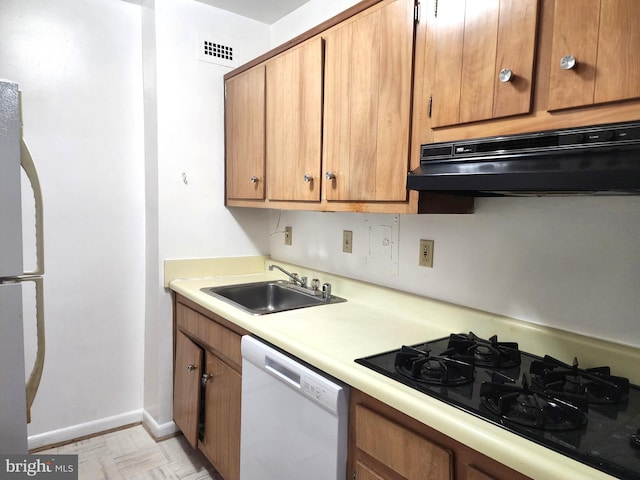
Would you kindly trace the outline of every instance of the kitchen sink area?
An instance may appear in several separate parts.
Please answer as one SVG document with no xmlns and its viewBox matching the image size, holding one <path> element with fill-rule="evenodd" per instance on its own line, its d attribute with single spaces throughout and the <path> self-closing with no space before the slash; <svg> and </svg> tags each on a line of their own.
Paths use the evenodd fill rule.
<svg viewBox="0 0 640 480">
<path fill-rule="evenodd" d="M 320 287 L 315 296 L 304 292 L 301 285 L 306 283 L 300 275 L 300 280 L 276 278 L 271 259 L 240 260 L 238 270 L 217 268 L 217 275 L 190 278 L 181 272 L 176 280 L 167 279 L 177 298 L 177 325 L 205 345 L 214 345 L 204 336 L 208 328 L 220 329 L 215 322 L 221 321 L 230 328 L 237 328 L 236 340 L 248 333 L 349 386 L 365 423 L 385 417 L 384 410 L 378 410 L 383 417 L 368 418 L 368 414 L 384 405 L 410 417 L 415 424 L 406 424 L 410 431 L 418 427 L 442 432 L 446 437 L 433 437 L 424 429 L 425 438 L 454 450 L 459 447 L 442 442 L 458 441 L 504 468 L 511 468 L 495 478 L 530 478 L 580 478 L 608 479 L 614 470 L 601 469 L 590 461 L 576 461 L 570 452 L 535 440 L 469 413 L 465 410 L 424 393 L 424 387 L 418 391 L 356 361 L 394 351 L 400 345 L 409 345 L 449 337 L 451 332 L 475 332 L 482 338 L 489 338 L 490 351 L 493 347 L 492 335 L 519 343 L 519 349 L 539 355 L 546 354 L 568 363 L 576 355 L 582 365 L 600 365 L 604 356 L 613 373 L 637 381 L 629 362 L 637 358 L 637 350 L 574 334 L 570 336 L 555 330 L 456 306 L 291 264 L 282 264 L 283 267 L 312 279 L 319 276 L 324 283 L 330 283 L 344 298 L 330 296 L 329 303 L 335 303 L 333 308 L 306 308 L 325 304 Z M 590 408 L 595 419 L 580 427 L 561 434 L 572 439 L 584 430 L 597 429 L 602 423 L 598 416 L 605 407 L 597 405 Z M 529 379 L 529 358 L 525 352 L 522 365 L 513 367 L 514 389 L 523 375 Z M 451 349 L 438 345 L 420 350 L 432 350 L 428 372 L 436 372 L 440 353 Z M 477 380 L 500 382 L 484 372 L 476 365 Z M 468 390 L 478 397 L 481 388 L 463 385 L 458 388 L 466 398 Z M 239 352 L 227 353 L 220 347 L 224 359 L 236 355 L 235 363 L 241 360 Z M 560 435 L 552 429 L 552 433 L 540 433 L 543 437 Z M 382 403 L 372 405 L 363 395 Z M 396 310 L 397 304 L 404 306 L 401 315 Z M 629 397 L 637 395 L 636 389 L 630 389 Z M 386 461 L 383 453 L 378 452 L 381 461 Z M 211 263 L 211 271 L 216 270 L 215 263 Z"/>
<path fill-rule="evenodd" d="M 277 265 L 269 265 L 269 270 L 277 269 L 289 277 L 289 281 L 282 280 L 264 281 L 201 288 L 201 291 L 216 298 L 241 309 L 253 315 L 262 315 L 315 306 L 346 302 L 346 299 L 331 294 L 331 285 L 327 283 L 320 284 L 319 279 L 313 279 L 309 286 L 307 277 L 300 277 L 295 273 L 290 273 Z"/>
<path fill-rule="evenodd" d="M 253 315 L 262 315 L 309 307 L 343 302 L 347 300 L 333 295 L 324 296 L 322 291 L 305 289 L 285 281 L 267 281 L 215 287 L 205 287 L 200 290 L 237 307 Z"/>
</svg>

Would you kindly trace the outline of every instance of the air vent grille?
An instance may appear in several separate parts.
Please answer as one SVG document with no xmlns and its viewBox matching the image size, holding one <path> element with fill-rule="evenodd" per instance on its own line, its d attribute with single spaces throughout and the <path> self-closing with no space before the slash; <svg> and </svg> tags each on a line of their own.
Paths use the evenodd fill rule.
<svg viewBox="0 0 640 480">
<path fill-rule="evenodd" d="M 233 61 L 233 47 L 228 46 L 208 41 L 205 40 L 203 46 L 204 50 L 203 54 L 207 56 L 212 56 L 224 60 L 229 61 Z"/>
<path fill-rule="evenodd" d="M 228 42 L 223 42 L 213 39 L 209 39 L 201 38 L 198 45 L 198 56 L 199 60 L 224 66 L 231 67 L 235 67 L 235 48 Z"/>
</svg>

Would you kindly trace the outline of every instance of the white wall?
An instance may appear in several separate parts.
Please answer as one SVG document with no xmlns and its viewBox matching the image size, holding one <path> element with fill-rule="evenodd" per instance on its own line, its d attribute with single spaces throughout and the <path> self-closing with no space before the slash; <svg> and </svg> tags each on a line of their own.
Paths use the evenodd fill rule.
<svg viewBox="0 0 640 480">
<path fill-rule="evenodd" d="M 368 229 L 373 224 L 393 226 L 396 219 L 391 215 L 371 215 L 340 213 L 272 212 L 270 232 L 280 231 L 284 226 L 293 226 L 293 246 L 285 246 L 281 233 L 270 236 L 271 254 L 273 258 L 352 277 L 479 309 L 640 347 L 640 330 L 638 326 L 640 271 L 640 198 L 565 197 L 561 198 L 488 198 L 476 200 L 476 213 L 472 215 L 398 215 L 398 240 L 397 257 L 390 260 L 372 258 Z M 271 37 L 277 45 L 324 20 L 324 0 L 312 0 L 271 27 Z M 417 267 L 420 238 L 435 240 L 434 268 Z M 342 254 L 342 230 L 353 230 L 353 254 Z M 329 10 L 343 10 L 356 3 L 348 0 L 331 2 Z"/>
<path fill-rule="evenodd" d="M 40 390 L 34 404 L 29 434 L 36 435 L 140 410 L 142 402 L 143 307 L 144 253 L 144 174 L 142 132 L 140 10 L 132 4 L 110 0 L 56 0 L 3 0 L 0 4 L 0 77 L 17 81 L 23 91 L 23 114 L 26 138 L 39 171 L 45 206 L 45 244 L 46 360 Z M 29 323 L 26 328 L 31 338 L 26 356 L 33 358 L 33 330 Z"/>
<path fill-rule="evenodd" d="M 339 213 L 272 212 L 271 232 L 290 225 L 293 229 L 293 246 L 285 246 L 281 233 L 271 236 L 271 254 L 273 258 L 355 278 L 531 322 L 555 327 L 638 347 L 640 343 L 640 332 L 637 327 L 640 302 L 638 291 L 640 280 L 640 198 L 529 198 L 477 199 L 476 213 L 469 215 L 398 215 L 398 256 L 391 269 L 385 260 L 371 259 L 368 226 L 373 225 L 394 225 L 395 216 Z M 433 269 L 418 266 L 419 239 L 435 240 Z M 342 253 L 342 230 L 353 230 L 353 254 Z"/>
<path fill-rule="evenodd" d="M 261 255 L 268 254 L 268 211 L 246 209 L 225 209 L 224 204 L 224 90 L 223 75 L 232 69 L 198 60 L 197 47 L 200 37 L 232 44 L 238 66 L 269 49 L 268 26 L 192 0 L 163 0 L 158 2 L 146 1 L 143 5 L 145 52 L 145 91 L 151 96 L 145 128 L 147 141 L 146 159 L 147 191 L 147 274 L 145 320 L 145 389 L 144 408 L 149 415 L 148 422 L 161 435 L 171 428 L 172 410 L 172 310 L 170 293 L 163 287 L 162 266 L 164 259 Z M 152 66 L 156 69 L 154 82 Z"/>
</svg>

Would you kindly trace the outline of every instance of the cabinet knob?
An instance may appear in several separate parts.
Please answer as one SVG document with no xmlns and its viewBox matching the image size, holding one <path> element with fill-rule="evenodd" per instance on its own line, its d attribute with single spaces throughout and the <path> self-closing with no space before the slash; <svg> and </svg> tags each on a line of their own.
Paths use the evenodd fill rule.
<svg viewBox="0 0 640 480">
<path fill-rule="evenodd" d="M 333 172 L 327 171 L 325 174 L 326 179 L 328 180 L 332 180 L 336 178 L 335 174 Z"/>
<path fill-rule="evenodd" d="M 499 73 L 499 78 L 500 82 L 504 83 L 508 83 L 512 80 L 514 76 L 512 70 L 507 68 L 503 68 Z"/>
<path fill-rule="evenodd" d="M 259 182 L 259 178 L 256 176 L 251 176 L 250 180 L 252 184 L 253 182 L 254 184 Z"/>
<path fill-rule="evenodd" d="M 565 70 L 569 70 L 573 69 L 577 66 L 577 62 L 576 58 L 572 55 L 566 55 L 562 57 L 560 61 L 560 65 L 561 69 Z"/>
<path fill-rule="evenodd" d="M 304 177 L 303 176 L 305 182 L 310 182 L 314 180 L 314 179 L 313 175 L 309 174 L 305 174 Z"/>
<path fill-rule="evenodd" d="M 205 386 L 208 381 L 213 378 L 213 375 L 209 374 L 203 374 L 202 377 L 201 382 L 202 386 Z"/>
<path fill-rule="evenodd" d="M 190 372 L 197 369 L 197 368 L 194 364 L 190 364 L 187 366 L 187 370 Z"/>
</svg>

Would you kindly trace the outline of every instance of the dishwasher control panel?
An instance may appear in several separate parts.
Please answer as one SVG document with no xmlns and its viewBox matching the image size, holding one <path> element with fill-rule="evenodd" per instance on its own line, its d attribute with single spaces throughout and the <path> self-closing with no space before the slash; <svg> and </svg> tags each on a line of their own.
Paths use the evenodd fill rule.
<svg viewBox="0 0 640 480">
<path fill-rule="evenodd" d="M 332 385 L 327 385 L 320 381 L 320 379 L 303 375 L 300 383 L 301 391 L 306 395 L 314 399 L 334 412 L 335 409 L 337 397 L 337 393 L 335 387 L 331 389 Z"/>
</svg>

